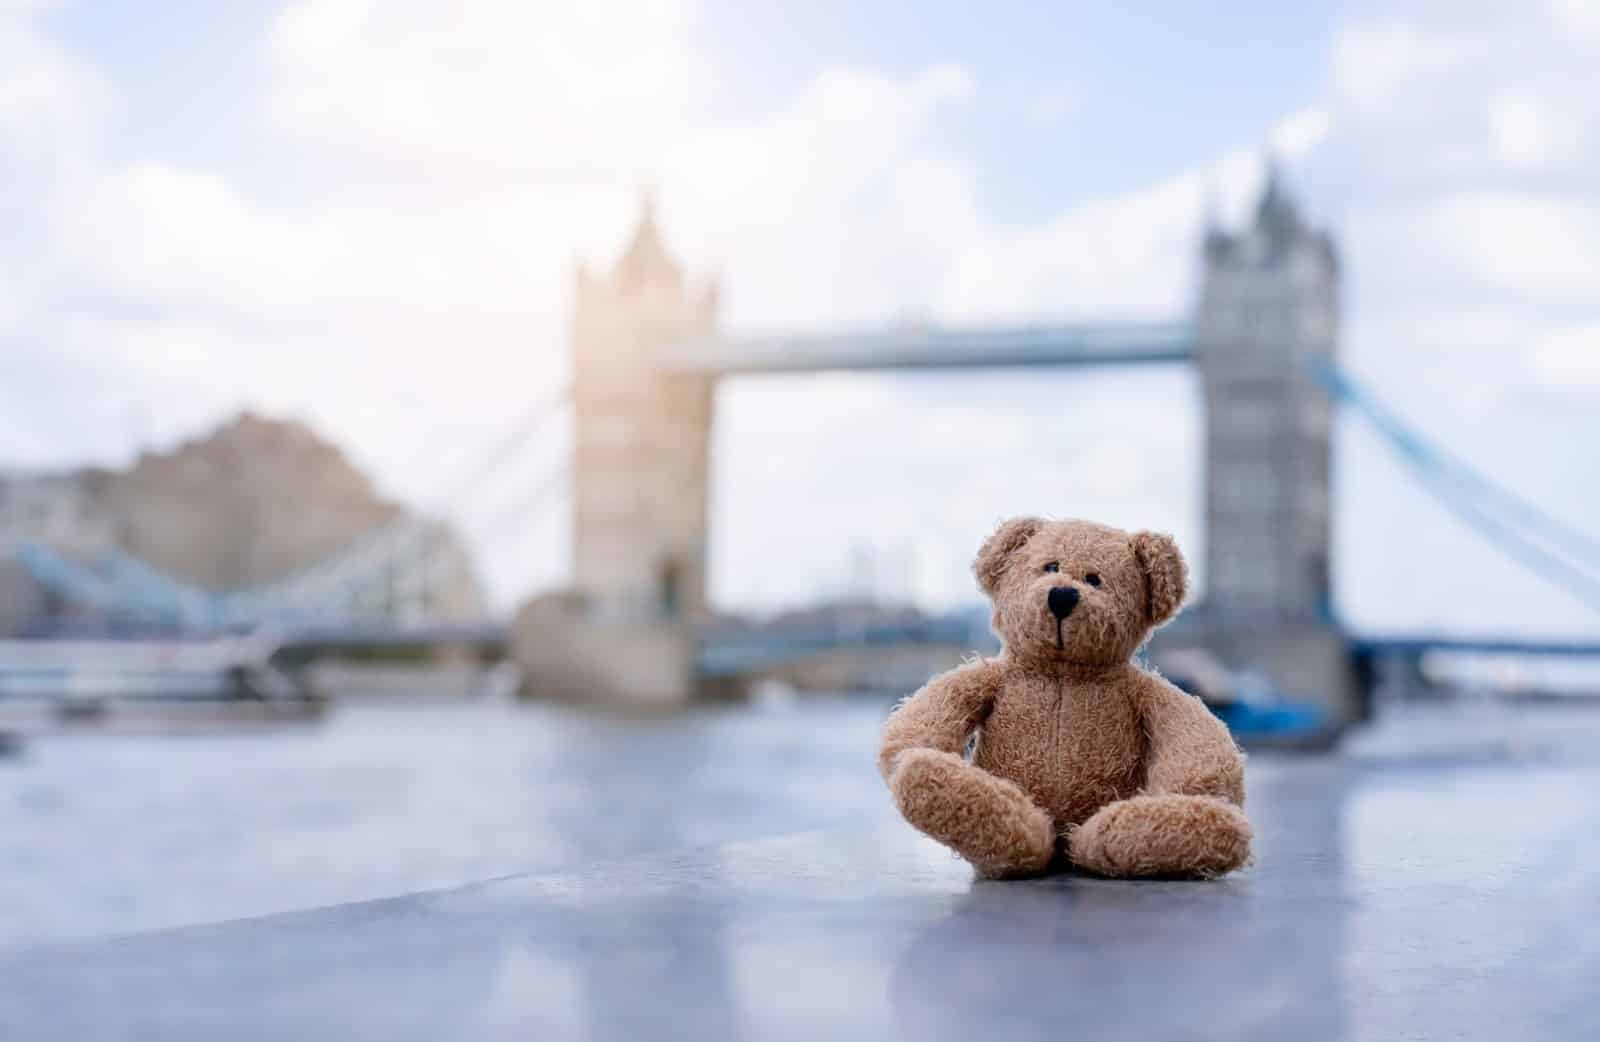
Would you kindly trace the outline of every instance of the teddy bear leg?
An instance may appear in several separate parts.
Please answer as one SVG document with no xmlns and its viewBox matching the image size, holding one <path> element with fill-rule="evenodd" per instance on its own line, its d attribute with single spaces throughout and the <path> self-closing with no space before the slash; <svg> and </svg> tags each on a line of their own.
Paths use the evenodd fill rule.
<svg viewBox="0 0 1600 1042">
<path fill-rule="evenodd" d="M 896 759 L 889 781 L 897 806 L 911 825 L 957 852 L 987 878 L 1004 878 L 1040 874 L 1048 867 L 1054 847 L 1055 831 L 1051 818 L 1016 785 L 972 765 L 955 754 L 926 748 L 906 750 Z"/>
<path fill-rule="evenodd" d="M 1137 796 L 1107 804 L 1070 834 L 1069 850 L 1072 863 L 1098 874 L 1118 878 L 1163 877 L 1216 877 L 1238 868 L 1248 860 L 1252 835 L 1250 825 L 1239 807 L 1217 797 L 1163 794 Z"/>
</svg>

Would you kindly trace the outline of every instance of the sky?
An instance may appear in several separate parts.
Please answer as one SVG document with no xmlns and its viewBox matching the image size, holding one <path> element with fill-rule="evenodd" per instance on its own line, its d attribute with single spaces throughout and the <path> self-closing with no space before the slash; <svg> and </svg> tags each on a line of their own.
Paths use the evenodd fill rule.
<svg viewBox="0 0 1600 1042">
<path fill-rule="evenodd" d="M 302 419 L 343 447 L 392 496 L 460 523 L 501 606 L 565 580 L 567 518 L 534 492 L 569 446 L 561 423 L 510 468 L 465 496 L 450 479 L 494 445 L 530 404 L 566 383 L 574 268 L 610 264 L 652 190 L 666 238 L 696 280 L 719 282 L 727 331 L 917 319 L 956 321 L 1185 316 L 1195 292 L 1197 238 L 1206 214 L 1241 220 L 1273 154 L 1312 218 L 1337 236 L 1345 266 L 1342 363 L 1410 422 L 1573 525 L 1600 532 L 1600 98 L 1600 6 L 1578 0 L 1501 4 L 1140 4 L 885 4 L 594 0 L 583 5 L 469 0 L 241 2 L 0 0 L 0 217 L 0 466 L 111 464 L 199 433 L 242 408 Z M 711 588 L 722 606 L 767 609 L 867 586 L 936 607 L 973 602 L 970 555 L 1000 517 L 1032 511 L 1172 530 L 1197 555 L 1200 544 L 1200 417 L 1192 373 L 1178 370 L 736 378 L 718 391 Z M 1335 461 L 1335 604 L 1356 629 L 1600 635 L 1600 612 L 1516 566 L 1427 497 L 1358 421 L 1341 420 Z"/>
</svg>

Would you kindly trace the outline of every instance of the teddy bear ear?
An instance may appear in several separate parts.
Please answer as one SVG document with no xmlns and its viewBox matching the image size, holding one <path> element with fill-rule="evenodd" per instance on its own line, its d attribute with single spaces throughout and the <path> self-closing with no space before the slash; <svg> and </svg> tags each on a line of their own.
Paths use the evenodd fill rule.
<svg viewBox="0 0 1600 1042">
<path fill-rule="evenodd" d="M 1146 578 L 1146 603 L 1150 626 L 1159 626 L 1176 615 L 1187 593 L 1187 565 L 1176 543 L 1170 535 L 1142 530 L 1131 538 L 1132 550 Z"/>
<path fill-rule="evenodd" d="M 973 564 L 973 570 L 982 591 L 987 595 L 993 594 L 1005 569 L 1008 558 L 1023 546 L 1043 526 L 1043 520 L 1033 517 L 1020 517 L 1006 520 L 989 536 L 980 548 Z"/>
</svg>

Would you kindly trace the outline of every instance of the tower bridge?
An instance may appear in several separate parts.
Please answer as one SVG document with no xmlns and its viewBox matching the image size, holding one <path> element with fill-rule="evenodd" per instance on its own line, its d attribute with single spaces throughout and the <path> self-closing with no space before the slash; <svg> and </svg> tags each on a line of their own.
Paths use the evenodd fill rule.
<svg viewBox="0 0 1600 1042">
<path fill-rule="evenodd" d="M 1338 367 L 1340 265 L 1330 236 L 1308 223 L 1276 177 L 1271 177 L 1247 226 L 1235 234 L 1212 228 L 1201 242 L 1199 291 L 1193 313 L 1160 322 L 1091 321 L 966 325 L 903 323 L 879 327 L 728 336 L 717 330 L 717 288 L 692 285 L 667 251 L 648 206 L 628 248 L 608 272 L 578 272 L 570 389 L 534 404 L 508 441 L 495 445 L 491 472 L 557 412 L 570 407 L 575 435 L 570 462 L 540 483 L 532 512 L 569 487 L 573 538 L 571 588 L 530 599 L 510 625 L 472 626 L 473 645 L 508 644 L 534 691 L 560 697 L 665 706 L 731 687 L 774 666 L 848 647 L 942 646 L 957 653 L 981 646 L 970 617 L 792 628 L 783 633 L 713 625 L 706 591 L 714 388 L 723 377 L 757 373 L 1193 365 L 1203 392 L 1206 598 L 1158 638 L 1168 645 L 1206 647 L 1228 664 L 1261 670 L 1282 689 L 1319 700 L 1336 719 L 1360 715 L 1378 661 L 1412 668 L 1428 650 L 1593 656 L 1600 644 L 1430 634 L 1352 635 L 1342 631 L 1330 605 L 1332 424 L 1336 405 L 1350 406 L 1368 420 L 1421 484 L 1494 547 L 1600 609 L 1600 542 L 1543 513 L 1408 428 Z M 426 603 L 439 578 L 438 539 L 415 523 L 380 529 L 312 568 L 258 588 L 214 596 L 160 574 L 138 561 L 106 558 L 90 569 L 39 547 L 20 553 L 20 561 L 52 594 L 132 616 L 188 625 L 272 625 L 289 648 L 425 642 L 462 636 L 418 617 L 400 629 L 373 624 L 372 606 Z"/>
<path fill-rule="evenodd" d="M 574 330 L 573 590 L 532 603 L 519 620 L 519 656 L 550 687 L 575 694 L 604 689 L 632 702 L 688 699 L 698 681 L 695 623 L 705 617 L 710 438 L 717 380 L 744 373 L 1195 364 L 1205 400 L 1207 601 L 1187 628 L 1192 638 L 1262 666 L 1291 687 L 1319 693 L 1337 712 L 1346 713 L 1354 695 L 1342 636 L 1330 623 L 1328 608 L 1331 405 L 1310 364 L 1337 365 L 1339 268 L 1331 238 L 1308 224 L 1275 175 L 1269 180 L 1249 227 L 1234 236 L 1213 228 L 1203 240 L 1201 289 L 1195 314 L 1163 322 L 1101 322 L 958 326 L 903 324 L 874 328 L 729 337 L 716 331 L 717 289 L 691 286 L 667 251 L 648 207 L 629 246 L 610 273 L 579 272 Z"/>
</svg>

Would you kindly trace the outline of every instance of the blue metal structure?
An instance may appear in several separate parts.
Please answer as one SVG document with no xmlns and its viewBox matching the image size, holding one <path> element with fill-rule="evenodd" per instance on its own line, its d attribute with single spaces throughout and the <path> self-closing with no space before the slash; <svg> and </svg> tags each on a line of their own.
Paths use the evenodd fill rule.
<svg viewBox="0 0 1600 1042">
<path fill-rule="evenodd" d="M 1417 657 L 1430 652 L 1542 658 L 1584 658 L 1600 656 L 1600 640 L 1541 640 L 1529 638 L 1478 637 L 1423 633 L 1388 636 L 1357 636 L 1350 640 L 1351 651 L 1359 654 Z"/>
<path fill-rule="evenodd" d="M 407 520 L 375 530 L 339 552 L 307 568 L 267 584 L 224 592 L 209 591 L 165 574 L 142 561 L 113 548 L 86 560 L 66 555 L 48 546 L 28 542 L 17 548 L 16 557 L 41 586 L 73 604 L 85 606 L 110 617 L 194 631 L 241 629 L 264 625 L 283 626 L 359 618 L 406 600 L 424 601 L 441 538 L 438 524 Z"/>
<path fill-rule="evenodd" d="M 914 324 L 801 334 L 694 339 L 665 345 L 657 355 L 658 365 L 670 371 L 727 374 L 839 371 L 1163 364 L 1186 362 L 1194 356 L 1195 331 L 1189 322 L 1157 322 L 1149 323 L 1046 323 L 1005 326 L 949 326 Z"/>
<path fill-rule="evenodd" d="M 1408 467 L 1421 485 L 1494 548 L 1600 612 L 1600 541 L 1564 522 L 1507 489 L 1410 427 L 1347 374 L 1330 366 L 1316 366 L 1312 373 L 1334 400 L 1353 409 L 1377 430 L 1385 445 Z"/>
</svg>

